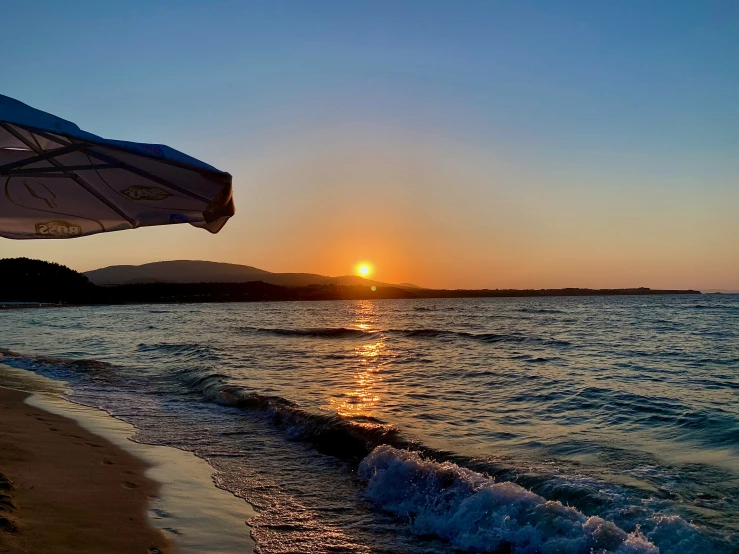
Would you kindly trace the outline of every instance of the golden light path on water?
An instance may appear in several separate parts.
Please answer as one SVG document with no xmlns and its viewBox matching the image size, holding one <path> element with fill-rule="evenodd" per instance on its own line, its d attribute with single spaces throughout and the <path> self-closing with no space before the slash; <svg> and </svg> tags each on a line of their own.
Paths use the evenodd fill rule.
<svg viewBox="0 0 739 554">
<path fill-rule="evenodd" d="M 357 419 L 371 418 L 376 417 L 376 409 L 381 400 L 381 391 L 382 378 L 379 371 L 386 362 L 381 356 L 386 353 L 386 346 L 384 338 L 379 335 L 370 335 L 371 341 L 354 347 L 353 352 L 355 363 L 351 381 L 348 385 L 350 390 L 339 391 L 328 399 L 329 405 L 339 416 Z M 364 331 L 372 331 L 377 321 L 377 307 L 375 303 L 368 301 L 363 301 L 359 303 L 354 325 L 356 329 Z"/>
</svg>

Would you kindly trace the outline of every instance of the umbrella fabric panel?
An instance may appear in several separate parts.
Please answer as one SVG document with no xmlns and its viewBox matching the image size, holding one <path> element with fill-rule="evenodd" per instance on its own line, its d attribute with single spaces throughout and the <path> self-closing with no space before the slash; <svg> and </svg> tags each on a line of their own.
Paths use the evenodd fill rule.
<svg viewBox="0 0 739 554">
<path fill-rule="evenodd" d="M 78 187 L 74 181 L 66 179 L 26 179 L 14 178 L 5 180 L 3 188 L 3 200 L 0 204 L 0 235 L 9 238 L 19 239 L 32 238 L 71 238 L 104 232 L 134 228 L 133 225 L 89 193 L 79 193 L 69 194 L 73 187 Z"/>
<path fill-rule="evenodd" d="M 128 169 L 117 174 L 123 176 L 127 174 L 132 176 L 136 175 L 149 178 L 153 184 L 157 183 L 175 193 L 180 189 L 180 193 L 209 203 L 214 196 L 230 183 L 230 179 L 220 174 L 195 171 L 189 168 L 183 168 L 163 161 L 135 156 L 127 152 L 117 151 L 102 147 L 95 147 L 90 150 L 90 156 L 94 159 L 96 155 L 101 156 L 103 160 L 114 160 L 126 166 L 135 166 L 136 170 Z M 100 174 L 108 174 L 103 170 Z"/>
<path fill-rule="evenodd" d="M 5 155 L 12 155 L 13 150 L 30 151 L 32 150 L 23 142 L 4 128 L 0 127 L 0 165 L 4 164 Z"/>
<path fill-rule="evenodd" d="M 64 142 L 69 143 L 65 139 L 51 135 L 46 136 L 35 135 L 19 126 L 10 124 L 5 124 L 8 126 L 0 126 L 0 148 L 5 148 L 16 149 L 26 151 L 32 153 L 28 155 L 36 154 L 32 148 L 40 148 L 45 151 L 57 148 Z M 29 141 L 32 146 L 27 145 Z M 2 157 L 2 153 L 0 153 L 0 158 Z"/>
</svg>

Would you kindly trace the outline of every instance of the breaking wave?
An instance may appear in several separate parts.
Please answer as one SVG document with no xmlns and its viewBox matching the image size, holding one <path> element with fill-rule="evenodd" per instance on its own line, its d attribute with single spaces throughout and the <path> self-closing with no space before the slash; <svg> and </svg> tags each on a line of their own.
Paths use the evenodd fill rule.
<svg viewBox="0 0 739 554">
<path fill-rule="evenodd" d="M 378 507 L 406 521 L 414 534 L 441 537 L 458 550 L 480 552 L 513 552 L 517 554 L 552 553 L 580 554 L 595 553 L 644 554 L 692 552 L 700 547 L 701 537 L 694 527 L 678 516 L 656 516 L 648 533 L 644 535 L 638 527 L 630 533 L 598 516 L 587 516 L 574 508 L 542 497 L 512 482 L 500 482 L 450 462 L 441 463 L 427 460 L 417 453 L 384 445 L 378 447 L 359 464 L 359 476 L 366 484 L 366 497 Z"/>
</svg>

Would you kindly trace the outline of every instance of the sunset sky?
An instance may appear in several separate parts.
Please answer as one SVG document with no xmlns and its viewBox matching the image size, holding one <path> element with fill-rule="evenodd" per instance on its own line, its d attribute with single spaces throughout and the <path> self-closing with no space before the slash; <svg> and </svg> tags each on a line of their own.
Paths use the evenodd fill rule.
<svg viewBox="0 0 739 554">
<path fill-rule="evenodd" d="M 377 280 L 440 287 L 536 288 L 569 286 L 739 289 L 739 3 L 730 1 L 496 2 L 492 1 L 316 2 L 14 2 L 2 7 L 0 92 L 71 121 L 103 137 L 167 144 L 233 174 L 237 214 L 217 236 L 185 225 L 135 230 L 64 241 L 0 241 L 0 257 L 25 256 L 61 262 L 77 270 L 171 259 L 198 259 L 248 264 L 272 271 L 351 274 L 360 261 L 370 262 Z"/>
</svg>

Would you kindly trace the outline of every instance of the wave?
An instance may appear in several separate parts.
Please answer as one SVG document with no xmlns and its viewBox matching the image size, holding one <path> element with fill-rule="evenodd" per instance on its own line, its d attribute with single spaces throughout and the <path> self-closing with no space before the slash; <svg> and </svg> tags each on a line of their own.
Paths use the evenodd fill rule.
<svg viewBox="0 0 739 554">
<path fill-rule="evenodd" d="M 703 539 L 694 527 L 678 516 L 656 516 L 650 523 L 651 530 L 644 535 L 638 527 L 631 533 L 598 516 L 587 516 L 574 508 L 542 497 L 510 481 L 498 482 L 491 478 L 449 462 L 441 463 L 425 459 L 417 453 L 384 445 L 378 447 L 359 464 L 359 476 L 366 484 L 365 495 L 377 507 L 408 522 L 411 531 L 416 534 L 441 538 L 458 550 L 479 552 L 552 553 L 582 554 L 589 553 L 646 554 L 692 552 L 701 547 Z"/>
<path fill-rule="evenodd" d="M 201 391 L 205 400 L 224 406 L 259 412 L 284 432 L 289 440 L 309 442 L 320 451 L 344 460 L 353 460 L 357 462 L 366 456 L 377 446 L 383 444 L 391 444 L 401 447 L 410 447 L 412 443 L 402 438 L 398 429 L 375 418 L 368 417 L 347 419 L 335 414 L 309 412 L 293 402 L 279 396 L 262 394 L 236 386 L 225 384 L 221 375 L 213 374 L 192 377 L 189 381 L 190 385 Z"/>
<path fill-rule="evenodd" d="M 739 306 L 725 305 L 698 304 L 692 306 L 693 309 L 700 309 L 722 311 L 739 311 Z"/>
<path fill-rule="evenodd" d="M 555 357 L 539 357 L 533 356 L 529 354 L 517 354 L 510 356 L 510 359 L 515 360 L 519 360 L 526 363 L 547 363 L 553 361 L 559 361 L 563 358 Z"/>
<path fill-rule="evenodd" d="M 435 338 L 456 340 L 471 340 L 486 343 L 510 342 L 517 343 L 535 343 L 553 346 L 572 346 L 568 341 L 517 334 L 475 333 L 459 331 L 451 331 L 427 328 L 415 329 L 374 329 L 370 330 L 343 328 L 319 328 L 297 329 L 242 327 L 242 331 L 263 333 L 281 336 L 327 338 L 360 338 L 381 335 L 397 336 L 410 338 L 431 339 Z"/>
<path fill-rule="evenodd" d="M 19 365 L 25 368 L 33 370 L 44 370 L 60 368 L 89 371 L 105 370 L 114 367 L 110 363 L 93 359 L 77 359 L 63 358 L 40 355 L 27 355 L 18 353 L 4 348 L 0 348 L 0 362 L 15 366 Z"/>
<path fill-rule="evenodd" d="M 416 329 L 412 330 L 404 329 L 390 329 L 387 333 L 406 337 L 419 338 L 440 338 L 463 339 L 476 341 L 486 343 L 497 343 L 501 342 L 524 343 L 528 342 L 554 346 L 571 346 L 570 342 L 561 340 L 545 338 L 519 334 L 476 333 L 457 331 L 451 331 L 432 329 Z"/>
<path fill-rule="evenodd" d="M 318 328 L 296 329 L 270 328 L 246 327 L 242 327 L 242 331 L 270 334 L 282 336 L 310 337 L 325 338 L 360 337 L 377 334 L 379 331 L 344 328 Z"/>
<path fill-rule="evenodd" d="M 540 309 L 534 308 L 521 308 L 515 311 L 520 313 L 541 314 L 565 314 L 566 312 L 562 310 L 554 309 L 538 308 Z"/>
<path fill-rule="evenodd" d="M 216 360 L 220 357 L 208 346 L 191 343 L 159 343 L 153 344 L 139 343 L 136 348 L 137 352 L 147 353 L 164 354 L 172 356 L 179 356 L 185 358 L 196 358 L 204 360 Z"/>
</svg>

